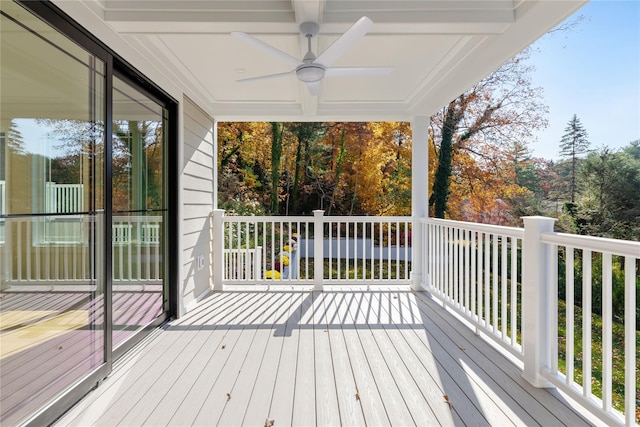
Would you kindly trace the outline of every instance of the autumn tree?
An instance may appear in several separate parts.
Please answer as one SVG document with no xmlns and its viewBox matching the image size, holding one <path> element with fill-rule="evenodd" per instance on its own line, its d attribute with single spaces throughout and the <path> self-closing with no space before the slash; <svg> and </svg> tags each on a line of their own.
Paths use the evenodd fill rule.
<svg viewBox="0 0 640 427">
<path fill-rule="evenodd" d="M 460 176 L 461 169 L 456 165 L 462 154 L 482 163 L 495 165 L 503 163 L 498 159 L 504 155 L 504 151 L 514 139 L 524 144 L 533 137 L 533 132 L 547 124 L 545 117 L 548 108 L 543 104 L 541 88 L 533 87 L 530 76 L 532 68 L 527 62 L 531 52 L 527 49 L 514 57 L 484 79 L 456 98 L 431 118 L 431 125 L 438 161 L 430 204 L 436 217 L 443 218 L 448 211 L 448 204 L 451 193 L 452 178 L 475 180 L 474 175 Z M 483 191 L 481 186 L 471 185 L 475 192 Z"/>
<path fill-rule="evenodd" d="M 560 142 L 560 156 L 571 161 L 570 177 L 570 198 L 572 205 L 575 201 L 576 187 L 576 178 L 578 162 L 579 158 L 588 152 L 590 143 L 588 139 L 587 131 L 585 129 L 575 114 L 568 123 Z"/>
<path fill-rule="evenodd" d="M 323 123 L 309 122 L 291 123 L 288 128 L 295 137 L 297 144 L 292 187 L 287 200 L 292 200 L 291 213 L 296 214 L 300 213 L 300 187 L 308 183 L 308 178 L 312 178 L 311 174 L 314 166 L 312 163 L 314 152 L 322 151 L 322 147 L 318 147 L 318 142 L 324 135 L 327 125 Z"/>
</svg>

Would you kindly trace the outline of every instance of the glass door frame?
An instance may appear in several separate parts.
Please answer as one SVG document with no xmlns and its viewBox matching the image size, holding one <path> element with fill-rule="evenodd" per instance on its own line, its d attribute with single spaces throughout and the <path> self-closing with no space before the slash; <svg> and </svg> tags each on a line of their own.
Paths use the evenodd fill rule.
<svg viewBox="0 0 640 427">
<path fill-rule="evenodd" d="M 166 99 L 159 96 L 147 87 L 140 84 L 141 76 L 129 73 L 130 68 L 115 60 L 114 72 L 109 76 L 111 87 L 110 96 L 113 92 L 113 77 L 116 77 L 167 110 L 170 119 L 162 125 L 169 127 L 164 130 L 166 141 L 163 156 L 163 194 L 167 196 L 167 207 L 166 220 L 162 222 L 164 240 L 162 254 L 164 259 L 178 259 L 168 252 L 174 245 L 165 244 L 171 237 L 171 206 L 176 205 L 172 201 L 170 193 L 174 192 L 177 196 L 177 184 L 172 189 L 169 184 L 177 181 L 171 177 L 170 166 L 176 163 L 177 152 L 171 152 L 171 148 L 178 145 L 172 142 L 171 132 L 176 126 L 171 124 L 171 115 L 170 106 Z M 105 347 L 112 349 L 111 356 L 115 361 L 137 344 L 143 336 L 159 326 L 171 317 L 175 317 L 175 313 L 170 306 L 177 299 L 172 297 L 170 274 L 170 262 L 163 262 L 163 292 L 169 301 L 166 307 L 163 301 L 164 313 L 135 334 L 136 339 L 129 339 L 114 349 L 112 340 L 113 330 L 112 310 L 108 310 L 106 322 L 109 327 L 107 335 L 109 341 L 105 343 Z M 105 199 L 105 211 L 110 213 L 106 217 L 107 221 L 106 228 L 110 234 L 113 228 L 112 183 L 113 174 L 112 165 L 112 145 L 110 143 L 104 155 L 109 159 L 104 169 L 108 168 L 107 177 L 109 189 L 108 206 Z M 112 308 L 113 284 L 112 271 L 109 267 L 109 288 L 104 291 L 108 294 L 105 301 Z M 105 265 L 111 266 L 113 254 L 111 249 L 108 254 L 109 260 L 105 260 Z M 111 103 L 109 113 L 113 113 L 113 103 Z M 113 119 L 111 114 L 110 127 L 112 127 Z M 106 241 L 111 242 L 111 236 L 108 236 Z"/>
<path fill-rule="evenodd" d="M 103 269 L 105 310 L 103 319 L 105 326 L 103 364 L 77 382 L 52 402 L 41 408 L 26 421 L 26 425 L 48 425 L 64 413 L 112 372 L 114 362 L 135 345 L 147 334 L 165 321 L 176 316 L 178 311 L 179 273 L 179 248 L 177 244 L 170 244 L 179 241 L 178 206 L 179 149 L 178 144 L 178 102 L 133 67 L 102 42 L 49 1 L 14 0 L 19 4 L 106 63 L 104 107 L 105 114 L 104 189 L 104 247 L 98 249 L 104 252 L 103 265 L 97 264 Z M 114 74 L 123 79 L 164 107 L 168 112 L 166 135 L 164 193 L 167 198 L 167 207 L 166 222 L 162 222 L 165 239 L 163 257 L 167 260 L 163 264 L 164 286 L 167 300 L 163 314 L 137 333 L 135 340 L 129 340 L 113 352 L 112 345 L 112 293 L 113 287 L 112 266 L 112 226 L 113 222 L 112 205 L 112 150 L 111 143 L 113 111 L 113 78 Z"/>
</svg>

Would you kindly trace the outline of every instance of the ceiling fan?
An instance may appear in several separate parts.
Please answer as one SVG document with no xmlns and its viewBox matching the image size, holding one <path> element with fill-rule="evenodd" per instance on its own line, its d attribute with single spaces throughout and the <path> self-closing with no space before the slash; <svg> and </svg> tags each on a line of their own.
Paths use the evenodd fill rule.
<svg viewBox="0 0 640 427">
<path fill-rule="evenodd" d="M 308 51 L 302 60 L 296 58 L 254 37 L 243 32 L 232 32 L 231 35 L 265 52 L 286 62 L 295 68 L 287 72 L 254 77 L 237 80 L 239 82 L 247 82 L 291 76 L 295 75 L 300 81 L 304 82 L 310 94 L 316 96 L 320 94 L 322 89 L 322 81 L 324 77 L 345 76 L 383 75 L 391 72 L 394 67 L 332 67 L 331 65 L 368 32 L 373 25 L 373 21 L 364 15 L 322 53 L 317 58 L 311 49 L 311 40 L 319 33 L 319 24 L 314 22 L 305 22 L 300 25 L 300 31 L 308 40 Z"/>
</svg>

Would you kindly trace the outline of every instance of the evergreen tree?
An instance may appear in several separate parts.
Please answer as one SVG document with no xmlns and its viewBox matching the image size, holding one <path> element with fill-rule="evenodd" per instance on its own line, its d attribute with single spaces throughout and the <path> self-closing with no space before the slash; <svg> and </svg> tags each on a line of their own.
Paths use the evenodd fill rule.
<svg viewBox="0 0 640 427">
<path fill-rule="evenodd" d="M 587 132 L 582 125 L 576 114 L 572 118 L 565 129 L 565 133 L 562 137 L 560 143 L 560 156 L 569 159 L 571 162 L 571 171 L 570 169 L 571 183 L 570 188 L 571 204 L 575 204 L 576 184 L 577 163 L 580 156 L 587 153 L 589 148 L 590 143 L 588 140 Z"/>
</svg>

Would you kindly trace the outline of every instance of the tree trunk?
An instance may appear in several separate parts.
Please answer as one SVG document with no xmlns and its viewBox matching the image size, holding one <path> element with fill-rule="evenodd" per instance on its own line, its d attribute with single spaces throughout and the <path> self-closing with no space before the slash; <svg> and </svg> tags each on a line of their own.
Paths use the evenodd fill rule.
<svg viewBox="0 0 640 427">
<path fill-rule="evenodd" d="M 279 212 L 279 190 L 280 168 L 280 164 L 282 152 L 282 143 L 283 125 L 275 122 L 271 122 L 272 132 L 272 137 L 271 158 L 272 162 L 271 181 L 271 213 L 276 216 Z"/>
<path fill-rule="evenodd" d="M 346 150 L 346 145 L 345 136 L 346 130 L 343 125 L 340 140 L 340 145 L 339 152 L 336 163 L 336 167 L 334 183 L 327 215 L 330 215 L 335 202 L 335 197 L 336 193 L 340 180 L 342 169 L 342 165 Z"/>
<path fill-rule="evenodd" d="M 308 147 L 309 141 L 307 137 L 306 139 L 304 133 L 298 128 L 297 136 L 298 142 L 295 164 L 293 187 L 291 193 L 291 197 L 293 201 L 292 212 L 295 214 L 299 214 L 299 196 L 298 196 L 301 171 L 301 165 L 304 165 L 303 158 L 303 153 L 308 153 Z M 304 167 L 303 169 L 303 177 L 304 175 Z"/>
<path fill-rule="evenodd" d="M 356 164 L 355 172 L 354 189 L 349 214 L 349 216 L 353 215 L 354 208 L 357 197 L 357 193 L 359 173 L 360 162 L 362 154 L 363 138 L 361 128 L 359 131 L 359 143 L 358 158 Z"/>
<path fill-rule="evenodd" d="M 448 105 L 445 115 L 443 124 L 441 144 L 438 159 L 438 166 L 435 174 L 433 192 L 433 196 L 434 214 L 436 218 L 444 218 L 446 210 L 449 195 L 450 179 L 452 173 L 453 139 L 457 125 L 460 119 L 455 108 L 455 101 Z"/>
</svg>

